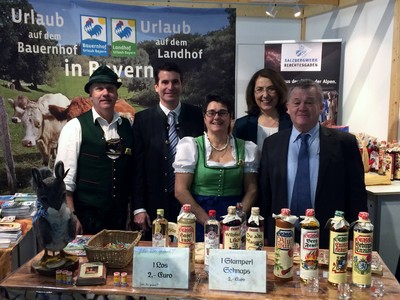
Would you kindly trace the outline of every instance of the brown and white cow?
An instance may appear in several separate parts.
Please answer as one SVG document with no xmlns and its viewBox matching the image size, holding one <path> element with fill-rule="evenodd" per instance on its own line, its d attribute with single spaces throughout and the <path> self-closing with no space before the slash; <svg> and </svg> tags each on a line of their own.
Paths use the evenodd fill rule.
<svg viewBox="0 0 400 300">
<path fill-rule="evenodd" d="M 58 143 L 59 134 L 66 121 L 58 121 L 49 111 L 49 105 L 52 104 L 61 105 L 66 108 L 70 103 L 68 98 L 61 94 L 46 94 L 39 98 L 37 102 L 33 101 L 29 101 L 25 108 L 21 118 L 21 122 L 24 128 L 25 135 L 22 141 L 23 146 L 30 147 L 37 146 L 42 156 L 42 161 L 45 166 L 52 166 L 55 160 Z"/>
<path fill-rule="evenodd" d="M 8 101 L 14 110 L 13 118 L 12 116 L 11 121 L 14 123 L 20 123 L 23 114 L 26 108 L 29 103 L 40 103 L 42 110 L 46 115 L 49 114 L 48 107 L 50 104 L 59 106 L 64 108 L 68 106 L 70 102 L 68 98 L 60 93 L 56 94 L 46 94 L 40 97 L 38 101 L 33 101 L 29 100 L 27 96 L 22 95 L 18 96 L 15 100 L 10 98 L 9 97 Z"/>
<path fill-rule="evenodd" d="M 92 105 L 91 99 L 87 97 L 75 96 L 71 101 L 70 105 L 66 108 L 55 105 L 49 105 L 49 111 L 56 119 L 61 121 L 66 120 L 68 121 L 91 109 Z M 136 112 L 134 108 L 124 99 L 118 99 L 115 106 L 115 111 L 119 113 L 122 116 L 129 119 L 132 123 Z"/>
<path fill-rule="evenodd" d="M 30 100 L 26 96 L 22 95 L 19 95 L 15 100 L 10 98 L 9 97 L 8 101 L 14 110 L 14 113 L 11 119 L 12 122 L 15 123 L 19 123 L 21 122 L 21 118 Z"/>
</svg>

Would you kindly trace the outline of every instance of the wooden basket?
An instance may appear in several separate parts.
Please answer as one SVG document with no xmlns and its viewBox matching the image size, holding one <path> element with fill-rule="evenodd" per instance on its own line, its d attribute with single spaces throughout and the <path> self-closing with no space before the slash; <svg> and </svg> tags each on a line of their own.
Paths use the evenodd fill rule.
<svg viewBox="0 0 400 300">
<path fill-rule="evenodd" d="M 98 233 L 89 239 L 88 243 L 84 247 L 89 262 L 102 262 L 106 264 L 110 268 L 122 268 L 128 265 L 131 261 L 133 257 L 133 249 L 135 245 L 137 245 L 140 240 L 142 235 L 141 232 L 135 231 L 103 230 Z M 128 248 L 114 249 L 108 249 L 103 247 L 109 243 L 121 243 L 130 244 Z"/>
</svg>

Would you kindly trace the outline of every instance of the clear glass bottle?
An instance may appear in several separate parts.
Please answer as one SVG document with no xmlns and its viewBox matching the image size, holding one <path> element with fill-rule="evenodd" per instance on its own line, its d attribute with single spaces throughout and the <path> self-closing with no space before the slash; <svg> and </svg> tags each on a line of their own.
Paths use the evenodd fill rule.
<svg viewBox="0 0 400 300">
<path fill-rule="evenodd" d="M 371 286 L 371 269 L 372 259 L 373 237 L 373 229 L 374 227 L 369 218 L 368 212 L 359 212 L 358 219 L 355 224 L 353 230 L 353 257 L 352 276 L 352 280 L 353 284 L 359 287 L 365 288 Z"/>
<path fill-rule="evenodd" d="M 196 219 L 195 215 L 191 211 L 191 204 L 184 204 L 182 207 L 182 211 L 180 215 L 179 215 L 177 219 L 178 229 L 178 240 L 177 244 L 179 248 L 189 248 L 190 250 L 189 266 L 191 274 L 195 272 L 195 253 L 196 231 Z"/>
<path fill-rule="evenodd" d="M 222 225 L 222 233 L 223 249 L 241 249 L 241 221 L 240 217 L 236 213 L 236 206 L 229 206 L 227 210 L 229 214 L 223 216 Z"/>
<path fill-rule="evenodd" d="M 346 283 L 347 265 L 348 240 L 349 232 L 349 223 L 345 220 L 344 216 L 344 212 L 337 210 L 334 217 L 329 220 L 330 231 L 329 248 L 329 263 L 328 282 L 335 286 L 341 283 Z"/>
<path fill-rule="evenodd" d="M 247 216 L 243 209 L 241 202 L 237 202 L 236 207 L 236 213 L 239 217 L 241 220 L 241 248 L 239 249 L 245 249 L 246 247 L 246 230 L 247 220 Z"/>
<path fill-rule="evenodd" d="M 260 214 L 260 207 L 251 207 L 251 214 L 247 222 L 246 237 L 246 250 L 263 250 L 264 246 L 264 218 Z"/>
<path fill-rule="evenodd" d="M 279 215 L 272 214 L 275 219 L 275 249 L 274 276 L 277 281 L 289 281 L 293 279 L 293 263 L 294 241 L 294 225 L 297 221 L 298 217 L 291 215 L 290 209 L 286 208 L 282 208 Z"/>
<path fill-rule="evenodd" d="M 208 214 L 209 218 L 206 222 L 204 226 L 204 269 L 207 273 L 208 272 L 209 266 L 209 250 L 212 249 L 219 249 L 220 239 L 220 225 L 219 221 L 216 220 L 216 211 L 214 210 L 209 210 Z"/>
<path fill-rule="evenodd" d="M 157 209 L 157 216 L 152 225 L 152 246 L 155 247 L 168 247 L 169 245 L 168 226 L 168 222 L 164 217 L 164 209 Z"/>
<path fill-rule="evenodd" d="M 318 221 L 315 217 L 315 213 L 314 209 L 307 209 L 304 217 L 304 220 L 300 222 L 301 229 L 300 242 L 300 278 L 303 282 L 307 283 L 309 279 L 314 278 L 318 278 L 318 263 L 319 245 L 319 241 L 320 225 Z"/>
</svg>

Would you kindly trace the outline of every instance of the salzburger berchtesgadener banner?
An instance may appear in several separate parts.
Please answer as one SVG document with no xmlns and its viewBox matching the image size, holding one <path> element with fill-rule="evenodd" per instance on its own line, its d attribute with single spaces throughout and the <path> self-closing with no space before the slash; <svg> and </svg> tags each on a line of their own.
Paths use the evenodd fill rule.
<svg viewBox="0 0 400 300">
<path fill-rule="evenodd" d="M 324 108 L 321 116 L 321 120 L 324 124 L 337 125 L 338 108 L 339 100 L 340 65 L 341 57 L 341 48 L 342 44 L 341 40 L 318 40 L 314 41 L 265 41 L 265 56 L 264 58 L 265 66 L 281 72 L 288 86 L 300 79 L 312 79 L 320 84 L 324 93 Z"/>
</svg>

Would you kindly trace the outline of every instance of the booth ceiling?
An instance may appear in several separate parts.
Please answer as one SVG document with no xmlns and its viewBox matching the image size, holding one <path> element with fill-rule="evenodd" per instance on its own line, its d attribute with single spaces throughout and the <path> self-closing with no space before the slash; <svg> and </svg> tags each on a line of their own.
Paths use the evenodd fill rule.
<svg viewBox="0 0 400 300">
<path fill-rule="evenodd" d="M 276 11 L 275 18 L 294 18 L 293 11 L 299 8 L 301 11 L 301 17 L 307 17 L 324 13 L 341 8 L 360 4 L 371 1 L 373 0 L 222 0 L 218 1 L 214 0 L 172 0 L 156 1 L 144 0 L 140 1 L 128 0 L 96 0 L 94 1 L 119 4 L 147 6 L 162 6 L 185 7 L 214 8 L 236 8 L 236 12 L 237 16 L 257 17 L 267 17 L 266 11 L 273 6 Z"/>
</svg>

